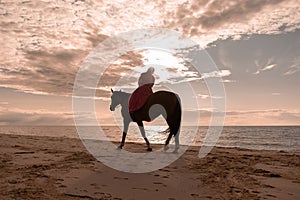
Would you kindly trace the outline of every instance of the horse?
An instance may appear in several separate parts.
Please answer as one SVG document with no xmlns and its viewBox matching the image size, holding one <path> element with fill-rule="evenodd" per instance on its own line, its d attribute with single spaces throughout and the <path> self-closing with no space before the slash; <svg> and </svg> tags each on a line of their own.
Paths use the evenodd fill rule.
<svg viewBox="0 0 300 200">
<path fill-rule="evenodd" d="M 122 149 L 125 143 L 128 127 L 131 122 L 136 122 L 139 127 L 141 134 L 145 141 L 147 145 L 147 151 L 152 151 L 150 144 L 146 136 L 143 124 L 143 121 L 151 121 L 161 115 L 166 121 L 169 127 L 168 130 L 169 134 L 165 142 L 164 151 L 166 151 L 169 149 L 168 145 L 173 135 L 175 138 L 175 148 L 174 153 L 178 152 L 179 146 L 179 137 L 181 121 L 182 110 L 181 109 L 181 103 L 180 99 L 178 95 L 172 92 L 166 91 L 158 91 L 150 95 L 144 105 L 139 110 L 129 113 L 128 104 L 131 95 L 132 94 L 120 91 L 115 91 L 111 89 L 112 94 L 111 97 L 111 101 L 110 110 L 114 111 L 117 106 L 121 104 L 121 114 L 123 118 L 123 133 L 121 142 L 117 149 Z"/>
</svg>

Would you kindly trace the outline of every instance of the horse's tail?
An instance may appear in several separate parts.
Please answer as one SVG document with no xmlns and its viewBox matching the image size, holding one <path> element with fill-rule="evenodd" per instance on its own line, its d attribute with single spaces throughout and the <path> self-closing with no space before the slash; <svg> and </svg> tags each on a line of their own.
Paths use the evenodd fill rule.
<svg viewBox="0 0 300 200">
<path fill-rule="evenodd" d="M 176 116 L 175 123 L 176 127 L 175 128 L 176 131 L 174 133 L 174 137 L 177 133 L 178 135 L 180 131 L 181 121 L 182 115 L 181 100 L 179 96 L 179 95 L 176 94 L 177 102 L 175 109 L 176 113 L 175 111 L 176 114 L 174 115 Z"/>
</svg>

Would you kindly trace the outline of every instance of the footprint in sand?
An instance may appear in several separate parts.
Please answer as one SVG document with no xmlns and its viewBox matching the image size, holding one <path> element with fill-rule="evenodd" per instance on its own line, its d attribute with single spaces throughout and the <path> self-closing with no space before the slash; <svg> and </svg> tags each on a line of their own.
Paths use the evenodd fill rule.
<svg viewBox="0 0 300 200">
<path fill-rule="evenodd" d="M 153 182 L 153 184 L 162 184 L 164 183 L 158 182 Z"/>
<path fill-rule="evenodd" d="M 143 190 L 148 191 L 148 189 L 146 188 L 138 188 L 134 187 L 131 189 Z"/>
<path fill-rule="evenodd" d="M 124 180 L 128 180 L 128 178 L 126 177 L 114 177 L 114 179 Z"/>
<path fill-rule="evenodd" d="M 159 169 L 159 171 L 168 172 L 170 172 L 170 170 L 166 169 Z"/>
</svg>

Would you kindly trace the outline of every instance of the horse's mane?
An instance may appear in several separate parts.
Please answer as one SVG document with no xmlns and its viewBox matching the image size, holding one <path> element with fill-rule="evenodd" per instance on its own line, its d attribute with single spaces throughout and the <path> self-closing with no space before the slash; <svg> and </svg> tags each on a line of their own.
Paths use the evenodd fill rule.
<svg viewBox="0 0 300 200">
<path fill-rule="evenodd" d="M 115 91 L 113 92 L 121 96 L 129 96 L 132 94 L 125 92 L 124 92 L 120 90 L 121 91 Z"/>
</svg>

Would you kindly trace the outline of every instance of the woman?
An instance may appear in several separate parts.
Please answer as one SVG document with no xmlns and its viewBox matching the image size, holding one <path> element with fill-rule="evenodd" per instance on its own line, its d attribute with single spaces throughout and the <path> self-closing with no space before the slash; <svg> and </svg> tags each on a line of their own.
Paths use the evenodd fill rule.
<svg viewBox="0 0 300 200">
<path fill-rule="evenodd" d="M 139 79 L 138 83 L 139 87 L 144 86 L 142 85 L 147 85 L 151 88 L 153 87 L 155 80 L 154 75 L 153 77 L 154 69 L 153 67 L 149 67 L 147 71 L 144 73 L 142 73 Z"/>
<path fill-rule="evenodd" d="M 139 77 L 138 83 L 139 87 L 133 92 L 129 100 L 129 111 L 130 113 L 138 110 L 143 106 L 150 94 L 151 95 L 153 93 L 152 88 L 154 84 L 155 80 L 154 75 L 153 77 L 154 69 L 153 67 L 149 67 L 147 71 L 141 74 L 140 79 Z"/>
</svg>

